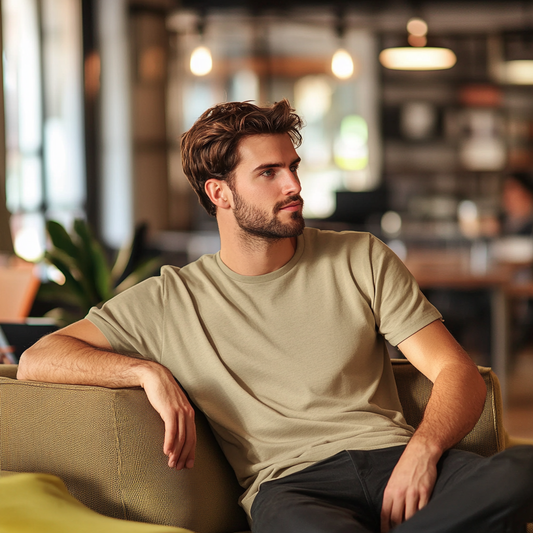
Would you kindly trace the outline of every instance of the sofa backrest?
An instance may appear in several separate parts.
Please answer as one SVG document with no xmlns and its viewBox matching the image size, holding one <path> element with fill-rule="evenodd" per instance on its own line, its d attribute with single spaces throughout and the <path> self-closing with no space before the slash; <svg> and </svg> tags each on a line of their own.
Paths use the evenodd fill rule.
<svg viewBox="0 0 533 533">
<path fill-rule="evenodd" d="M 162 448 L 164 429 L 161 419 L 149 403 L 142 389 L 117 389 L 20 381 L 14 380 L 16 366 L 0 365 L 0 379 L 0 470 L 20 472 L 45 472 L 59 476 L 73 495 L 89 507 L 105 515 L 121 518 L 184 527 L 200 533 L 228 533 L 248 529 L 244 513 L 237 503 L 242 490 L 221 451 L 203 414 L 197 413 L 196 420 L 198 441 L 194 470 L 178 472 L 169 469 Z M 487 456 L 502 450 L 505 445 L 498 379 L 489 369 L 479 368 L 488 390 L 484 411 L 474 429 L 457 446 Z M 392 360 L 399 394 L 407 421 L 416 428 L 420 422 L 433 385 L 406 360 Z"/>
</svg>

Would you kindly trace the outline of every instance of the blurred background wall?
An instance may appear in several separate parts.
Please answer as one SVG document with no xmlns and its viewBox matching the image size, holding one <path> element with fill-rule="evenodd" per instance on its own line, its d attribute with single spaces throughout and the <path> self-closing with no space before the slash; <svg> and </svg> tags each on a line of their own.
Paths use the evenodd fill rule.
<svg viewBox="0 0 533 533">
<path fill-rule="evenodd" d="M 38 259 L 45 246 L 44 220 L 51 217 L 68 224 L 76 217 L 86 217 L 109 248 L 118 248 L 140 222 L 147 222 L 152 246 L 178 250 L 188 246 L 203 251 L 204 245 L 183 236 L 183 232 L 206 232 L 206 250 L 213 246 L 214 220 L 202 212 L 182 173 L 179 152 L 180 136 L 209 105 L 226 100 L 252 100 L 261 104 L 287 97 L 305 119 L 302 176 L 308 223 L 323 227 L 368 229 L 400 246 L 437 244 L 454 245 L 492 237 L 499 231 L 493 222 L 500 216 L 502 183 L 507 171 L 530 169 L 533 128 L 533 4 L 529 1 L 481 2 L 384 0 L 323 2 L 316 0 L 229 1 L 211 0 L 2 0 L 6 126 L 6 198 L 15 250 L 26 259 Z M 393 70 L 382 65 L 378 58 L 382 49 L 409 46 L 443 47 L 455 53 L 456 65 L 444 70 Z M 332 57 L 340 47 L 352 57 L 352 71 L 332 73 Z M 405 27 L 409 20 L 418 17 L 428 24 L 420 36 Z M 209 57 L 191 70 L 191 55 L 201 45 Z M 512 69 L 513 60 L 524 60 L 521 72 Z"/>
</svg>

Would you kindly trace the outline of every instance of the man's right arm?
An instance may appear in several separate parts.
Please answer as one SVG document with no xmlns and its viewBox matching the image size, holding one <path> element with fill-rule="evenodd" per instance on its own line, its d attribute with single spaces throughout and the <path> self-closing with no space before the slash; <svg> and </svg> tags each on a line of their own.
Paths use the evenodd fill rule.
<svg viewBox="0 0 533 533">
<path fill-rule="evenodd" d="M 169 458 L 169 467 L 179 469 L 192 467 L 194 462 L 196 439 L 194 420 L 194 411 L 183 392 L 168 369 L 156 362 L 122 355 L 115 352 L 101 331 L 86 318 L 43 338 L 23 353 L 20 359 L 17 376 L 18 380 L 27 380 L 86 385 L 91 385 L 115 388 L 139 386 L 143 387 L 151 404 L 161 416 L 165 425 L 164 452 Z"/>
</svg>

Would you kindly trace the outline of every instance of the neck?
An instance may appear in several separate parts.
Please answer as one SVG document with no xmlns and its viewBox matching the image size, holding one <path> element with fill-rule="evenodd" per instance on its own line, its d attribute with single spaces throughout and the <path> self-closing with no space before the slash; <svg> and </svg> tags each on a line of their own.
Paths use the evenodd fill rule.
<svg viewBox="0 0 533 533">
<path fill-rule="evenodd" d="M 245 234 L 229 235 L 221 232 L 221 249 L 220 256 L 225 265 L 233 271 L 241 275 L 252 276 L 256 276 L 265 274 L 276 271 L 290 261 L 294 254 L 296 249 L 297 237 L 274 240 L 264 239 Z"/>
</svg>

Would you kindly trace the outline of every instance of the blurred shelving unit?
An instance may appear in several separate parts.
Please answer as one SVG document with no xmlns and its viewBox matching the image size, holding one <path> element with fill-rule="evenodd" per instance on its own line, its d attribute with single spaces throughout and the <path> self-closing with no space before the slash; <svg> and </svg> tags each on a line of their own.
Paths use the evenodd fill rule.
<svg viewBox="0 0 533 533">
<path fill-rule="evenodd" d="M 467 238 L 491 238 L 496 230 L 491 222 L 499 216 L 501 184 L 506 172 L 533 168 L 533 86 L 504 84 L 495 75 L 495 34 L 484 33 L 471 35 L 460 34 L 438 35 L 431 44 L 450 48 L 457 54 L 457 64 L 449 70 L 412 72 L 382 69 L 382 122 L 384 165 L 384 180 L 389 191 L 390 208 L 401 213 L 403 220 L 402 235 L 405 240 L 463 241 Z M 465 200 L 476 211 L 477 225 L 470 235 L 461 227 L 458 214 Z M 402 36 L 382 35 L 383 48 L 401 44 Z"/>
</svg>

